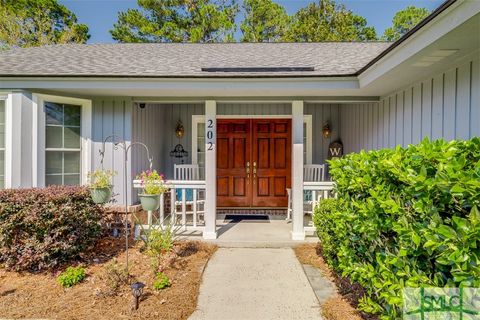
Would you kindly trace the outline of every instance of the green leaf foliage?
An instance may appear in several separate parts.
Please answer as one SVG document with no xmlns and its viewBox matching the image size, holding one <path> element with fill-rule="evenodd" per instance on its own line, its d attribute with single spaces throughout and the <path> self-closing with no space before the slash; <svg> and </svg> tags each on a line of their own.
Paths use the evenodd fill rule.
<svg viewBox="0 0 480 320">
<path fill-rule="evenodd" d="M 167 287 L 170 287 L 171 285 L 169 278 L 163 273 L 162 272 L 158 272 L 156 275 L 155 280 L 153 284 L 153 288 L 156 290 L 161 290 Z"/>
<path fill-rule="evenodd" d="M 30 189 L 10 189 L 0 190 L 0 263 L 8 269 L 19 271 L 34 271 L 52 269 L 63 263 L 76 259 L 83 252 L 93 246 L 102 234 L 102 226 L 103 212 L 100 207 L 95 205 L 91 199 L 88 189 L 77 186 L 51 186 L 46 188 Z"/>
<path fill-rule="evenodd" d="M 63 5 L 59 4 L 57 0 L 0 0 L 0 48 L 17 47 L 28 47 L 52 44 L 77 43 L 85 43 L 89 38 L 88 29 L 87 25 L 78 23 L 77 18 L 68 8 Z"/>
<path fill-rule="evenodd" d="M 284 7 L 270 0 L 244 0 L 242 5 L 245 17 L 241 24 L 240 28 L 242 32 L 242 41 L 247 42 L 273 42 L 280 41 L 287 31 L 290 19 Z"/>
<path fill-rule="evenodd" d="M 395 41 L 405 34 L 419 23 L 429 15 L 429 11 L 425 8 L 418 8 L 414 6 L 409 6 L 404 9 L 397 12 L 394 17 L 392 22 L 392 26 L 386 29 L 383 34 L 382 39 L 389 41 Z"/>
<path fill-rule="evenodd" d="M 318 0 L 320 1 L 311 3 L 306 7 L 302 8 L 293 16 L 287 33 L 284 37 L 284 41 L 295 42 L 310 42 L 333 41 L 363 41 L 376 39 L 376 33 L 374 28 L 367 26 L 367 22 L 365 18 L 354 14 L 343 5 L 335 3 L 333 0 Z"/>
<path fill-rule="evenodd" d="M 85 279 L 86 277 L 86 272 L 84 268 L 79 266 L 77 267 L 69 267 L 63 272 L 58 276 L 57 281 L 59 284 L 65 288 L 71 287 L 79 283 Z"/>
<path fill-rule="evenodd" d="M 115 40 L 128 43 L 133 42 L 213 42 L 232 41 L 235 30 L 235 17 L 238 11 L 238 7 L 234 0 L 199 0 L 195 1 L 187 0 L 138 0 L 139 9 L 130 9 L 124 12 L 119 12 L 117 22 L 110 32 Z"/>
<path fill-rule="evenodd" d="M 468 141 L 450 141 L 438 140 L 431 143 L 427 138 L 419 144 L 401 148 L 356 153 L 330 161 L 330 172 L 336 184 L 339 199 L 323 200 L 315 210 L 314 220 L 327 262 L 338 272 L 363 286 L 369 294 L 360 301 L 359 306 L 363 311 L 378 314 L 381 319 L 395 319 L 401 317 L 402 297 L 402 287 L 439 286 L 480 287 L 480 138 L 474 138 Z"/>
<path fill-rule="evenodd" d="M 242 0 L 242 20 L 237 19 L 239 8 L 235 0 L 138 0 L 139 9 L 131 9 L 118 13 L 118 20 L 110 32 L 115 40 L 122 42 L 225 42 L 235 41 L 234 34 L 238 27 L 237 21 L 242 32 L 241 41 L 248 42 L 309 42 L 332 41 L 361 41 L 376 40 L 376 33 L 373 27 L 368 26 L 365 18 L 354 14 L 343 5 L 338 4 L 333 0 L 319 0 L 302 8 L 290 17 L 283 6 L 271 0 Z"/>
</svg>

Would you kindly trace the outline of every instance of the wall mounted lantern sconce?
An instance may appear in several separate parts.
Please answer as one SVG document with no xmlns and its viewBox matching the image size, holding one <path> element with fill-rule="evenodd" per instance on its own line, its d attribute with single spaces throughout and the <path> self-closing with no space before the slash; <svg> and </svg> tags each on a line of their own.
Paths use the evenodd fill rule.
<svg viewBox="0 0 480 320">
<path fill-rule="evenodd" d="M 178 120 L 175 130 L 175 135 L 176 133 L 177 138 L 182 138 L 184 136 L 185 130 L 185 129 L 181 120 Z"/>
<path fill-rule="evenodd" d="M 331 132 L 330 123 L 327 121 L 323 127 L 322 130 L 323 137 L 326 139 L 330 137 L 331 136 Z"/>
</svg>

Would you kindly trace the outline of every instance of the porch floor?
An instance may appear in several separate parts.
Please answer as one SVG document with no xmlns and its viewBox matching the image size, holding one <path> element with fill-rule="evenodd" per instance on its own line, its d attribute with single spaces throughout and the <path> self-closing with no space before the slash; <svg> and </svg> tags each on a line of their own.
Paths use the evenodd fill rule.
<svg viewBox="0 0 480 320">
<path fill-rule="evenodd" d="M 286 221 L 284 215 L 269 215 L 269 220 L 248 220 L 236 221 L 226 220 L 224 214 L 217 214 L 217 239 L 213 240 L 205 240 L 216 244 L 220 247 L 266 248 L 273 248 L 292 247 L 307 242 L 317 242 L 318 238 L 312 233 L 307 235 L 304 241 L 295 241 L 291 240 L 292 221 Z M 181 238 L 186 239 L 199 240 L 203 240 L 201 231 L 187 231 L 181 234 Z"/>
</svg>

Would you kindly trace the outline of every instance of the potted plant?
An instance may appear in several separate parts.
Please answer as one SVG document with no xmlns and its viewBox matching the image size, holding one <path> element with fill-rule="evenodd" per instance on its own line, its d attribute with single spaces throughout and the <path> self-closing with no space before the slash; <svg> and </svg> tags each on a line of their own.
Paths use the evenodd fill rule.
<svg viewBox="0 0 480 320">
<path fill-rule="evenodd" d="M 166 191 L 167 189 L 164 182 L 163 176 L 159 174 L 156 170 L 147 170 L 139 174 L 136 179 L 141 181 L 142 191 L 139 195 L 140 200 L 142 207 L 145 211 L 154 211 L 158 209 L 160 205 L 160 195 Z"/>
<path fill-rule="evenodd" d="M 88 173 L 88 188 L 89 188 L 92 200 L 97 204 L 103 204 L 109 202 L 112 196 L 113 186 L 111 182 L 112 178 L 116 175 L 116 172 L 109 170 L 104 170 L 99 169 Z"/>
</svg>

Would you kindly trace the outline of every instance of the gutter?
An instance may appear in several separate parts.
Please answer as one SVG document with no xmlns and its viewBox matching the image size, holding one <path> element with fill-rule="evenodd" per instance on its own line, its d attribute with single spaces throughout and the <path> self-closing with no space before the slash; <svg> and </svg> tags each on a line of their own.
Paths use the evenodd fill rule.
<svg viewBox="0 0 480 320">
<path fill-rule="evenodd" d="M 357 73 L 351 73 L 347 74 L 335 74 L 321 75 L 317 74 L 311 75 L 180 75 L 126 75 L 98 75 L 84 74 L 86 75 L 76 74 L 70 75 L 66 74 L 50 75 L 22 74 L 0 74 L 0 79 L 3 78 L 62 78 L 63 80 L 66 78 L 111 78 L 126 79 L 130 78 L 135 79 L 273 79 L 271 78 L 280 79 L 303 78 L 347 78 L 356 77 Z"/>
</svg>

